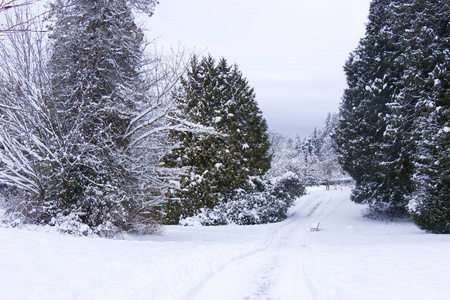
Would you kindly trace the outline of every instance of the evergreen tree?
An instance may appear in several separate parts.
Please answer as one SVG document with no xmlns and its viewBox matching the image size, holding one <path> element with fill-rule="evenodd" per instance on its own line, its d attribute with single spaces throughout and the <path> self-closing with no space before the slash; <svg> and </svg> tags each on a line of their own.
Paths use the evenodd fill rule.
<svg viewBox="0 0 450 300">
<path fill-rule="evenodd" d="M 448 139 L 449 117 L 449 15 L 450 9 L 447 1 L 437 1 L 400 0 L 396 1 L 372 1 L 366 38 L 362 39 L 358 48 L 352 55 L 346 65 L 348 85 L 341 108 L 341 119 L 335 138 L 343 167 L 355 178 L 357 184 L 352 197 L 356 202 L 369 203 L 372 209 L 387 212 L 404 212 L 407 205 L 416 222 L 421 228 L 435 232 L 449 232 L 449 166 Z"/>
<path fill-rule="evenodd" d="M 176 196 L 181 201 L 170 201 L 168 208 L 168 222 L 177 223 L 181 214 L 185 217 L 194 215 L 201 208 L 211 208 L 224 199 L 225 195 L 247 183 L 250 178 L 263 175 L 270 167 L 269 143 L 266 123 L 257 105 L 253 89 L 249 87 L 248 83 L 236 66 L 229 66 L 225 59 L 221 59 L 217 64 L 212 57 L 208 56 L 199 61 L 195 56 L 192 60 L 190 70 L 183 81 L 180 89 L 174 96 L 178 102 L 181 110 L 191 121 L 214 129 L 217 133 L 209 135 L 201 135 L 190 133 L 173 133 L 172 137 L 175 147 L 165 158 L 165 165 L 172 167 L 182 167 L 186 169 L 186 173 L 181 178 L 181 187 Z"/>
<path fill-rule="evenodd" d="M 173 104 L 167 96 L 181 75 L 183 57 L 179 52 L 168 61 L 154 53 L 151 62 L 143 57 L 143 33 L 135 24 L 131 12 L 136 9 L 150 14 L 156 2 L 152 0 L 111 1 L 107 0 L 55 0 L 51 12 L 56 23 L 51 33 L 50 45 L 46 45 L 47 37 L 38 23 L 28 23 L 30 13 L 26 11 L 19 15 L 15 10 L 15 20 L 21 20 L 19 30 L 7 33 L 8 43 L 2 43 L 0 82 L 0 94 L 2 98 L 0 124 L 0 180 L 17 190 L 6 215 L 15 223 L 18 215 L 21 222 L 54 225 L 63 230 L 76 227 L 80 234 L 96 233 L 109 235 L 115 234 L 116 230 L 129 230 L 139 233 L 151 233 L 159 228 L 155 223 L 155 206 L 170 186 L 166 183 L 172 176 L 173 171 L 158 167 L 169 129 L 184 131 L 206 131 L 203 127 L 190 123 L 175 113 Z M 46 46 L 51 49 L 50 62 L 46 54 Z"/>
<path fill-rule="evenodd" d="M 128 160 L 126 149 L 130 142 L 125 136 L 131 121 L 143 106 L 144 85 L 139 73 L 142 61 L 143 33 L 136 25 L 132 14 L 130 1 L 88 0 L 75 1 L 71 0 L 59 0 L 54 3 L 52 8 L 56 21 L 52 35 L 53 49 L 49 65 L 51 72 L 52 90 L 46 104 L 53 118 L 52 125 L 62 143 L 57 145 L 61 157 L 58 177 L 52 190 L 48 191 L 48 197 L 57 200 L 52 202 L 55 210 L 65 212 L 78 212 L 84 223 L 95 226 L 109 220 L 121 226 L 130 215 L 134 199 L 133 187 L 136 183 L 136 179 L 127 167 Z M 150 0 L 137 3 L 151 7 L 155 2 Z"/>
<path fill-rule="evenodd" d="M 388 138 L 386 134 L 388 127 L 387 118 L 390 113 L 388 105 L 401 89 L 401 80 L 404 66 L 398 63 L 402 50 L 394 23 L 397 17 L 392 11 L 392 1 L 382 0 L 374 0 L 371 5 L 366 32 L 366 37 L 361 40 L 357 49 L 353 52 L 345 65 L 348 87 L 345 91 L 340 110 L 340 120 L 338 128 L 334 137 L 340 161 L 343 167 L 356 181 L 356 185 L 352 195 L 352 200 L 358 203 L 368 203 L 373 211 L 382 212 L 386 214 L 402 215 L 406 213 L 407 200 L 405 195 L 411 188 L 411 184 L 408 180 L 408 157 L 403 156 L 400 139 Z"/>
<path fill-rule="evenodd" d="M 447 1 L 409 1 L 405 4 L 404 11 L 408 10 L 411 21 L 409 30 L 405 31 L 405 53 L 408 58 L 408 70 L 404 77 L 406 85 L 402 97 L 398 99 L 399 106 L 403 108 L 403 117 L 412 120 L 410 134 L 414 143 L 415 150 L 413 155 L 415 170 L 413 178 L 415 186 L 409 207 L 415 222 L 423 229 L 436 233 L 450 233 L 450 74 L 450 5 Z"/>
</svg>

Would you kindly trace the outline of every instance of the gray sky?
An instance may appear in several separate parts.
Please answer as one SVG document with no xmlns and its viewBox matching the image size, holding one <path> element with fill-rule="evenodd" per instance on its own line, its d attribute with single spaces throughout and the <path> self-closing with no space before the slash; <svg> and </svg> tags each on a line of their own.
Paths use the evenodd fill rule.
<svg viewBox="0 0 450 300">
<path fill-rule="evenodd" d="M 370 0 L 220 0 L 161 0 L 153 16 L 147 24 L 149 37 L 153 38 L 157 37 L 157 44 L 164 47 L 183 45 L 199 52 L 209 53 L 217 59 L 225 57 L 231 65 L 236 63 L 255 91 L 258 103 L 269 125 L 269 130 L 295 137 L 298 133 L 302 138 L 311 133 L 315 126 L 321 128 L 328 112 L 338 112 L 340 100 L 346 84 L 343 66 L 350 52 L 354 50 L 360 40 L 364 35 Z"/>
</svg>

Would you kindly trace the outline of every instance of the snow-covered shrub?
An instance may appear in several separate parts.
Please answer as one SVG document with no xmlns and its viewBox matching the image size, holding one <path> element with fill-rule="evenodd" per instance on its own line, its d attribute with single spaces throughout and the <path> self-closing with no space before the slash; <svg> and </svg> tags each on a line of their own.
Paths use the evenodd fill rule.
<svg viewBox="0 0 450 300">
<path fill-rule="evenodd" d="M 105 206 L 100 204 L 101 201 L 89 201 L 91 213 L 87 213 L 86 210 L 80 209 L 67 213 L 59 212 L 55 213 L 54 209 L 50 204 L 35 199 L 31 202 L 29 193 L 13 188 L 8 188 L 2 191 L 2 196 L 5 200 L 5 205 L 6 210 L 1 222 L 8 227 L 20 227 L 28 225 L 45 225 L 55 229 L 59 232 L 79 236 L 85 236 L 96 235 L 109 238 L 120 237 L 122 231 L 110 221 L 106 221 L 94 223 L 92 218 L 96 216 L 103 221 L 107 216 L 111 221 L 114 214 L 110 214 Z"/>
<path fill-rule="evenodd" d="M 12 188 L 7 188 L 2 191 L 2 196 L 4 199 L 5 214 L 1 222 L 12 227 L 17 227 L 26 224 L 34 224 L 43 225 L 47 224 L 51 221 L 52 217 L 43 206 L 42 202 L 34 198 L 27 200 L 31 197 L 27 192 Z"/>
<path fill-rule="evenodd" d="M 87 225 L 82 223 L 82 222 L 78 215 L 74 213 L 72 213 L 67 216 L 59 215 L 57 217 L 53 218 L 49 225 L 56 227 L 57 231 L 62 232 L 60 233 L 65 233 L 78 236 L 87 236 L 93 234 L 93 230 Z"/>
<path fill-rule="evenodd" d="M 154 216 L 147 218 L 138 218 L 132 221 L 129 225 L 127 229 L 127 232 L 131 234 L 144 235 L 161 235 L 163 232 L 163 228 L 159 222 L 157 221 L 158 217 Z"/>
<path fill-rule="evenodd" d="M 101 224 L 96 227 L 94 231 L 98 236 L 108 238 L 121 238 L 122 236 L 122 231 L 116 226 L 111 223 L 112 222 L 107 221 L 107 222 Z"/>
<path fill-rule="evenodd" d="M 228 221 L 241 225 L 245 225 L 271 223 L 281 221 L 286 218 L 287 209 L 290 207 L 289 202 L 282 198 L 278 198 L 267 192 L 255 192 L 247 193 L 244 191 L 239 191 L 229 202 L 225 203 Z"/>
<path fill-rule="evenodd" d="M 282 176 L 267 180 L 256 180 L 248 184 L 245 188 L 236 190 L 227 196 L 226 200 L 221 202 L 212 209 L 203 208 L 198 214 L 193 217 L 180 220 L 180 225 L 193 225 L 197 224 L 206 225 L 223 225 L 232 223 L 240 225 L 246 225 L 270 223 L 282 221 L 287 217 L 287 209 L 294 204 L 295 199 L 305 194 L 305 188 L 298 178 L 294 173 L 290 172 Z"/>
<path fill-rule="evenodd" d="M 101 237 L 110 238 L 122 238 L 122 231 L 118 227 L 107 221 L 95 227 L 91 227 L 83 222 L 79 214 L 75 213 L 71 213 L 65 216 L 60 214 L 53 218 L 48 225 L 54 227 L 58 232 L 78 236 L 89 236 L 96 235 Z"/>
<path fill-rule="evenodd" d="M 298 177 L 294 172 L 288 172 L 281 176 L 271 179 L 272 187 L 270 194 L 277 198 L 284 199 L 288 204 L 288 206 L 291 206 L 296 198 L 306 194 L 306 190 L 304 185 L 300 181 Z"/>
<path fill-rule="evenodd" d="M 6 210 L 5 217 L 3 221 L 4 223 L 8 223 L 14 227 L 17 225 L 26 224 L 38 224 L 43 225 L 48 223 L 51 219 L 51 215 L 48 214 L 38 202 L 32 201 L 22 201 L 15 206 L 11 208 Z"/>
</svg>

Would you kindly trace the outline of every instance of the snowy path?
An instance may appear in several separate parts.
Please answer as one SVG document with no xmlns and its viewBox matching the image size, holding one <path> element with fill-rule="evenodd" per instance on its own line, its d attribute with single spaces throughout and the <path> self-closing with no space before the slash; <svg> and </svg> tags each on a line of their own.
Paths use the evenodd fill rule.
<svg viewBox="0 0 450 300">
<path fill-rule="evenodd" d="M 188 227 L 167 226 L 164 236 L 141 238 L 130 237 L 126 240 L 111 240 L 65 236 L 42 230 L 33 231 L 18 229 L 0 228 L 0 299 L 90 299 L 235 300 L 271 299 L 276 300 L 319 299 L 401 299 L 450 299 L 450 236 L 423 233 L 410 223 L 373 221 L 361 217 L 361 207 L 349 201 L 350 189 L 326 191 L 322 188 L 309 189 L 310 194 L 298 200 L 288 219 L 282 223 L 254 226 Z M 321 223 L 319 232 L 310 232 L 310 226 Z"/>
<path fill-rule="evenodd" d="M 340 203 L 337 198 L 332 203 L 332 194 L 336 197 L 336 193 L 320 193 L 313 196 L 308 196 L 308 200 L 297 206 L 291 217 L 284 222 L 273 227 L 267 236 L 268 242 L 266 247 L 250 255 L 238 259 L 225 267 L 222 271 L 211 278 L 195 291 L 195 293 L 186 299 L 222 299 L 225 294 L 230 299 L 297 299 L 300 294 L 302 299 L 318 299 L 318 293 L 314 283 L 310 280 L 308 264 L 312 251 L 309 238 L 309 234 L 319 234 L 320 232 L 312 232 L 310 228 L 320 222 L 326 221 L 331 213 L 335 211 Z"/>
</svg>

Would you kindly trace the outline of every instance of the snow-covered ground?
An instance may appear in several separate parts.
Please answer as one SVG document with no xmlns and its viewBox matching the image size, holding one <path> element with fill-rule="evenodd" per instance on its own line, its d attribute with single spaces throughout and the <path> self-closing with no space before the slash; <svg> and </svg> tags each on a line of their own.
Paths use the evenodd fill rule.
<svg viewBox="0 0 450 300">
<path fill-rule="evenodd" d="M 299 199 L 287 220 L 281 223 L 255 226 L 192 227 L 166 226 L 164 235 L 141 238 L 129 237 L 124 240 L 111 240 L 96 238 L 80 238 L 39 230 L 0 228 L 0 299 L 209 299 L 385 299 L 450 299 L 450 235 L 425 234 L 410 223 L 378 221 L 363 218 L 360 212 L 362 207 L 350 202 L 348 188 L 327 191 L 322 188 L 308 189 L 310 194 Z M 309 230 L 320 222 L 320 231 Z"/>
</svg>

